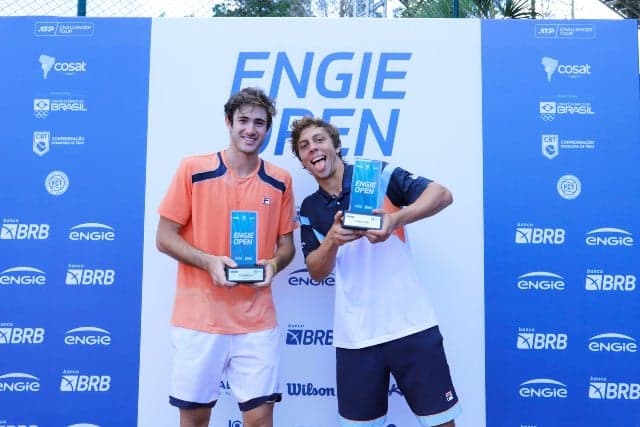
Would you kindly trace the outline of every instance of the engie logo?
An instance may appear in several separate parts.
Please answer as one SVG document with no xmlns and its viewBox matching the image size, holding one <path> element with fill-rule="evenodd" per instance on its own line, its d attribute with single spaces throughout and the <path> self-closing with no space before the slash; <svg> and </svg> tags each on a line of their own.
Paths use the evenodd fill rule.
<svg viewBox="0 0 640 427">
<path fill-rule="evenodd" d="M 25 373 L 14 372 L 0 375 L 0 392 L 38 392 L 40 389 L 40 380 L 35 376 Z"/>
<path fill-rule="evenodd" d="M 43 344 L 45 333 L 45 328 L 31 328 L 15 327 L 13 323 L 0 323 L 0 345 L 5 344 Z"/>
<path fill-rule="evenodd" d="M 523 223 L 518 223 L 515 232 L 515 243 L 525 245 L 562 245 L 565 241 L 565 230 L 560 228 L 539 228 L 535 227 L 531 224 Z"/>
<path fill-rule="evenodd" d="M 0 239 L 5 240 L 46 240 L 49 236 L 50 225 L 46 224 L 29 224 L 21 223 L 16 219 L 11 219 L 5 218 L 3 221 L 2 228 L 0 231 Z"/>
<path fill-rule="evenodd" d="M 333 339 L 333 329 L 304 329 L 304 325 L 289 325 L 286 336 L 286 345 L 305 346 L 328 346 L 332 345 Z"/>
<path fill-rule="evenodd" d="M 64 341 L 66 345 L 104 346 L 108 346 L 111 345 L 111 334 L 107 330 L 95 327 L 78 327 L 65 332 Z"/>
<path fill-rule="evenodd" d="M 519 328 L 516 346 L 518 350 L 567 350 L 568 338 L 567 334 L 561 333 L 543 333 L 535 332 L 535 329 L 531 328 Z"/>
<path fill-rule="evenodd" d="M 46 274 L 44 271 L 36 268 L 25 266 L 18 266 L 6 269 L 0 273 L 0 286 L 5 285 L 45 285 L 47 281 Z"/>
<path fill-rule="evenodd" d="M 542 398 L 546 399 L 565 398 L 568 396 L 568 391 L 566 385 L 558 381 L 551 379 L 542 378 L 540 379 L 534 379 L 526 381 L 520 384 L 519 395 L 524 398 Z"/>
<path fill-rule="evenodd" d="M 289 274 L 288 280 L 288 284 L 292 286 L 312 286 L 310 287 L 326 286 L 333 287 L 335 284 L 335 275 L 332 273 L 320 281 L 316 281 L 310 277 L 306 268 L 302 268 L 294 271 Z"/>
<path fill-rule="evenodd" d="M 603 270 L 597 269 L 588 269 L 586 274 L 585 287 L 586 291 L 617 292 L 633 292 L 636 288 L 636 276 L 629 274 L 606 274 Z"/>
<path fill-rule="evenodd" d="M 110 226 L 99 223 L 84 223 L 71 227 L 68 238 L 73 241 L 114 241 L 116 237 L 115 234 L 115 230 Z"/>
<path fill-rule="evenodd" d="M 107 392 L 110 388 L 111 377 L 107 375 L 83 375 L 79 374 L 79 371 L 65 370 L 63 373 L 60 384 L 60 391 L 67 392 Z"/>
<path fill-rule="evenodd" d="M 589 390 L 588 394 L 590 399 L 623 400 L 640 400 L 640 383 L 620 382 L 611 382 L 604 378 L 591 377 L 589 385 Z"/>
<path fill-rule="evenodd" d="M 318 387 L 311 383 L 304 384 L 298 383 L 287 383 L 287 392 L 289 396 L 314 396 L 332 397 L 336 396 L 335 389 L 334 387 Z"/>
<path fill-rule="evenodd" d="M 563 277 L 554 273 L 541 271 L 543 272 L 531 272 L 518 276 L 517 287 L 521 290 L 555 291 L 565 291 L 565 281 Z"/>
<path fill-rule="evenodd" d="M 617 353 L 622 352 L 629 353 L 633 353 L 637 352 L 637 344 L 635 339 L 626 335 L 615 333 L 603 333 L 589 338 L 588 349 L 593 352 L 613 352 Z"/>
<path fill-rule="evenodd" d="M 73 286 L 79 285 L 98 286 L 110 286 L 114 284 L 116 274 L 114 269 L 94 269 L 84 268 L 84 265 L 80 264 L 69 264 L 66 274 L 65 284 Z"/>
<path fill-rule="evenodd" d="M 609 227 L 605 227 L 592 230 L 586 233 L 585 242 L 587 246 L 609 246 L 613 247 L 618 246 L 630 247 L 634 245 L 634 241 L 632 233 L 622 229 Z"/>
</svg>

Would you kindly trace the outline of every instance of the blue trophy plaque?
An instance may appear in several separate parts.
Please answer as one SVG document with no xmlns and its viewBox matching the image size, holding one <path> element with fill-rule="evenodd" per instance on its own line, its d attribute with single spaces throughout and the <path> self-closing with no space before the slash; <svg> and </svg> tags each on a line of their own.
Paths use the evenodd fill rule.
<svg viewBox="0 0 640 427">
<path fill-rule="evenodd" d="M 252 283 L 263 282 L 265 277 L 264 266 L 256 264 L 257 256 L 257 213 L 249 211 L 232 211 L 230 221 L 230 256 L 236 263 L 238 267 L 226 267 L 226 277 L 228 281 L 239 283 Z"/>
<path fill-rule="evenodd" d="M 373 210 L 378 208 L 381 204 L 380 183 L 379 179 L 382 167 L 381 161 L 364 159 L 357 159 L 354 164 L 352 177 L 350 201 L 348 210 L 343 213 L 342 227 L 354 229 L 369 229 L 378 230 L 382 228 L 382 215 L 374 214 Z"/>
</svg>

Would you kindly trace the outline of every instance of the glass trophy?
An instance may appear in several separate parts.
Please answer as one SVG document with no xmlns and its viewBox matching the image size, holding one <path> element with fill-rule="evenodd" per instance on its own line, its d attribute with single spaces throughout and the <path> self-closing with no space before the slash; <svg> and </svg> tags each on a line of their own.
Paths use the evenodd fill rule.
<svg viewBox="0 0 640 427">
<path fill-rule="evenodd" d="M 361 229 L 378 230 L 382 228 L 382 215 L 371 212 L 381 206 L 381 201 L 380 184 L 379 179 L 382 167 L 381 161 L 376 160 L 358 159 L 354 163 L 353 170 L 349 208 L 343 215 L 342 225 L 346 228 L 357 229 Z"/>
<path fill-rule="evenodd" d="M 230 256 L 236 263 L 238 267 L 225 267 L 227 281 L 241 283 L 252 283 L 263 282 L 265 277 L 264 266 L 256 264 L 257 256 L 257 213 L 248 211 L 232 211 L 230 221 Z"/>
</svg>

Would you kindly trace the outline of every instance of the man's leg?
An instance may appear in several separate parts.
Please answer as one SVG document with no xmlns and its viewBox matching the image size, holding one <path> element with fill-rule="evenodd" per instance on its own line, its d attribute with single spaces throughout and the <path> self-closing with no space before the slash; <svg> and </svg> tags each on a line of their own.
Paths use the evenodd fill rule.
<svg viewBox="0 0 640 427">
<path fill-rule="evenodd" d="M 210 419 L 211 412 L 211 408 L 207 407 L 198 407 L 200 408 L 184 409 L 181 408 L 179 411 L 180 415 L 180 427 L 208 427 Z"/>
<path fill-rule="evenodd" d="M 274 403 L 265 403 L 253 409 L 246 411 L 242 413 L 243 417 L 243 427 L 273 427 L 273 413 Z"/>
</svg>

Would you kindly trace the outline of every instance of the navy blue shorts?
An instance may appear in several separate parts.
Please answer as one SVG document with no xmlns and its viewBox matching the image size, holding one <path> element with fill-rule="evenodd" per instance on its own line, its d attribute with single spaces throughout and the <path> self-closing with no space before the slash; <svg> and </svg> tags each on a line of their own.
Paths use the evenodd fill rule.
<svg viewBox="0 0 640 427">
<path fill-rule="evenodd" d="M 348 420 L 364 421 L 373 420 L 385 416 L 387 412 L 391 373 L 394 377 L 399 388 L 414 414 L 421 418 L 447 414 L 459 401 L 453 385 L 443 346 L 443 339 L 438 327 L 435 327 L 392 341 L 360 349 L 352 349 L 336 348 L 336 364 L 339 416 Z M 451 421 L 451 417 L 441 422 Z"/>
</svg>

